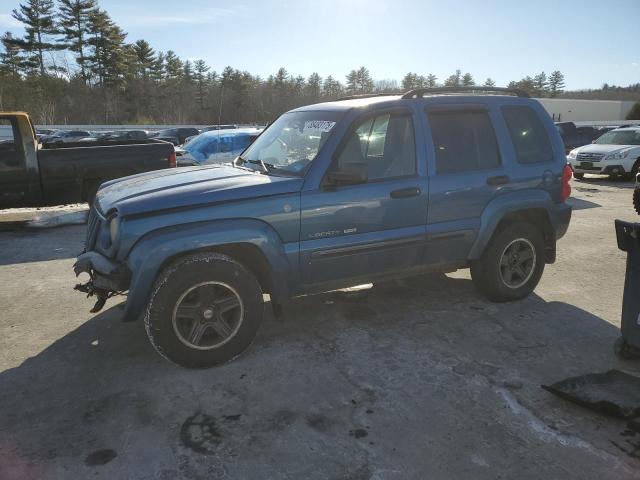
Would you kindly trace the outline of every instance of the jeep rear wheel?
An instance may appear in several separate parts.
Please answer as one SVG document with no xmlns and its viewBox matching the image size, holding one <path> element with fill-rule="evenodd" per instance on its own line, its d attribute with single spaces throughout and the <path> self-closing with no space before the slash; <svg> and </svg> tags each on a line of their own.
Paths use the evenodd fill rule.
<svg viewBox="0 0 640 480">
<path fill-rule="evenodd" d="M 234 358 L 244 351 L 253 341 L 262 319 L 263 311 L 262 291 L 254 275 L 230 257 L 215 253 L 201 253 L 184 258 L 165 268 L 157 278 L 145 316 L 145 325 L 149 339 L 158 352 L 171 361 L 187 368 L 205 368 L 224 363 Z"/>
<path fill-rule="evenodd" d="M 472 263 L 471 268 L 471 275 L 477 289 L 492 301 L 501 302 L 517 300 L 525 297 L 531 293 L 537 285 L 543 272 L 545 263 L 544 256 L 544 240 L 540 231 L 530 224 L 518 223 L 506 227 L 497 232 L 491 240 L 480 260 Z"/>
</svg>

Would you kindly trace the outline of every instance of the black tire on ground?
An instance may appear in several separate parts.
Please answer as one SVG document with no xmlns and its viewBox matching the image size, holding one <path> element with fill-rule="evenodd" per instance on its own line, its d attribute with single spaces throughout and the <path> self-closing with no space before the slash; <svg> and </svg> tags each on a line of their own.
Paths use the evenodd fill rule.
<svg viewBox="0 0 640 480">
<path fill-rule="evenodd" d="M 637 214 L 640 215 L 640 187 L 636 186 L 636 188 L 634 188 L 633 197 L 633 202 L 634 208 Z"/>
<path fill-rule="evenodd" d="M 503 302 L 512 301 L 524 298 L 534 290 L 540 279 L 545 268 L 544 245 L 543 233 L 531 223 L 512 223 L 494 233 L 481 258 L 471 264 L 471 274 L 474 284 L 478 290 L 494 302 Z M 512 279 L 509 286 L 505 277 Z M 517 267 L 512 270 L 512 261 Z M 521 260 L 528 257 L 530 260 Z M 526 262 L 521 265 L 517 262 Z"/>
<path fill-rule="evenodd" d="M 242 265 L 230 257 L 219 253 L 205 252 L 191 255 L 178 260 L 165 268 L 156 279 L 147 308 L 144 321 L 148 337 L 157 351 L 168 360 L 187 368 L 206 368 L 225 363 L 235 358 L 250 346 L 259 328 L 263 315 L 263 300 L 261 288 L 255 276 Z M 231 313 L 234 318 L 224 323 L 229 335 L 226 339 L 219 334 L 217 323 L 225 312 L 214 305 L 221 305 L 229 299 L 209 300 L 196 294 L 197 302 L 188 305 L 184 304 L 195 289 L 212 287 L 235 296 L 239 300 Z M 189 318 L 180 318 L 178 305 L 197 312 L 203 333 L 197 338 L 210 339 L 209 344 L 196 348 L 188 343 L 197 321 L 190 322 Z M 186 322 L 188 332 L 181 337 L 179 332 Z M 208 321 L 205 311 L 210 312 L 215 309 L 215 315 L 209 313 Z"/>
<path fill-rule="evenodd" d="M 573 175 L 574 178 L 578 180 L 582 180 L 584 177 L 584 173 L 578 173 L 574 172 Z"/>
</svg>

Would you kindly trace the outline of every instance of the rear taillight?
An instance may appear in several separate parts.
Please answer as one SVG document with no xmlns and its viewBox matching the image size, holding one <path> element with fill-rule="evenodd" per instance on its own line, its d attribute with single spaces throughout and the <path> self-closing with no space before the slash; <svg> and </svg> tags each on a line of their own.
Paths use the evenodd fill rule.
<svg viewBox="0 0 640 480">
<path fill-rule="evenodd" d="M 169 163 L 169 168 L 175 168 L 177 165 L 176 153 L 174 152 L 173 152 L 169 155 L 168 159 Z"/>
<path fill-rule="evenodd" d="M 571 166 L 567 164 L 564 169 L 562 174 L 561 185 L 561 201 L 565 201 L 569 198 L 571 194 L 571 190 L 570 181 L 572 178 L 572 170 Z"/>
</svg>

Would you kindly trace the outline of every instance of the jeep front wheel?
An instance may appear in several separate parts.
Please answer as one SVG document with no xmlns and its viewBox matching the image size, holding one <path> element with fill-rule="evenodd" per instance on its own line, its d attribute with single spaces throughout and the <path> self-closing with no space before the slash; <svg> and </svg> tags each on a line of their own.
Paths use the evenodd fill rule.
<svg viewBox="0 0 640 480">
<path fill-rule="evenodd" d="M 254 275 L 231 257 L 215 253 L 200 253 L 181 259 L 165 268 L 157 278 L 145 316 L 145 324 L 148 336 L 152 344 L 161 355 L 173 362 L 187 368 L 205 368 L 225 363 L 242 353 L 253 341 L 262 319 L 263 311 L 262 291 Z"/>
<path fill-rule="evenodd" d="M 487 247 L 480 260 L 473 262 L 471 266 L 471 273 L 473 281 L 477 289 L 492 301 L 501 302 L 517 300 L 526 297 L 535 289 L 542 275 L 545 266 L 544 251 L 544 240 L 540 231 L 530 224 L 513 224 L 496 233 Z"/>
</svg>

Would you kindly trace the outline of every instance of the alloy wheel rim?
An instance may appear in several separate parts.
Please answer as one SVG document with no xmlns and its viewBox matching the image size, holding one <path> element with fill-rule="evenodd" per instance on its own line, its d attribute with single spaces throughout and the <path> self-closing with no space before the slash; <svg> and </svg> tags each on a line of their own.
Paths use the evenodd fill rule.
<svg viewBox="0 0 640 480">
<path fill-rule="evenodd" d="M 237 333 L 242 323 L 244 316 L 244 307 L 241 297 L 235 289 L 226 283 L 215 281 L 210 281 L 197 284 L 186 290 L 179 298 L 174 307 L 172 317 L 172 323 L 174 331 L 179 340 L 189 348 L 200 350 L 209 350 L 221 347 L 233 338 Z"/>
<path fill-rule="evenodd" d="M 511 289 L 516 289 L 525 285 L 532 278 L 536 265 L 536 253 L 533 245 L 527 238 L 518 238 L 510 242 L 503 251 L 499 259 L 498 264 L 501 279 L 504 285 Z"/>
</svg>

